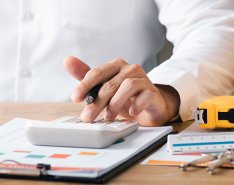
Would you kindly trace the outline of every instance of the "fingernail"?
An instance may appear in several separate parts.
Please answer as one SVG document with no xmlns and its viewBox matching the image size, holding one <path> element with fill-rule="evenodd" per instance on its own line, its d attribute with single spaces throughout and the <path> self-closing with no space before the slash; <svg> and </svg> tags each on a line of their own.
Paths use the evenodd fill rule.
<svg viewBox="0 0 234 185">
<path fill-rule="evenodd" d="M 112 114 L 110 111 L 107 111 L 104 116 L 105 119 L 107 120 L 111 120 L 113 115 Z"/>
<path fill-rule="evenodd" d="M 129 110 L 129 115 L 133 117 L 135 116 L 135 112 L 133 108 L 131 106 Z"/>
<path fill-rule="evenodd" d="M 88 109 L 84 109 L 82 113 L 81 114 L 81 119 L 87 121 L 92 121 L 93 115 L 92 111 Z"/>
</svg>

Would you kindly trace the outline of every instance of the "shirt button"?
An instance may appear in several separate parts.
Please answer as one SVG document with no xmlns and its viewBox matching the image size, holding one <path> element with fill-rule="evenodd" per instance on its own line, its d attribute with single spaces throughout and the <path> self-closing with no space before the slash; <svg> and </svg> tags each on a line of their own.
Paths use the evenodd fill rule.
<svg viewBox="0 0 234 185">
<path fill-rule="evenodd" d="M 24 20 L 29 21 L 33 20 L 34 16 L 32 13 L 28 12 L 29 13 L 25 13 L 24 16 Z"/>
<path fill-rule="evenodd" d="M 28 69 L 23 69 L 21 73 L 22 76 L 25 77 L 30 77 L 31 75 L 31 71 Z"/>
</svg>

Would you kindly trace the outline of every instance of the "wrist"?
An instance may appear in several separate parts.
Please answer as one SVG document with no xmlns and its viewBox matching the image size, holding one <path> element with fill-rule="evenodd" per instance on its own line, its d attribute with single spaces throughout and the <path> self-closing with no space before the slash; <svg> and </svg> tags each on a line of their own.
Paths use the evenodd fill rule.
<svg viewBox="0 0 234 185">
<path fill-rule="evenodd" d="M 155 84 L 155 85 L 158 89 L 160 92 L 160 93 L 164 99 L 165 103 L 166 103 L 167 121 L 172 121 L 174 119 L 179 117 L 180 98 L 180 97 L 178 93 L 172 86 L 166 85 Z"/>
</svg>

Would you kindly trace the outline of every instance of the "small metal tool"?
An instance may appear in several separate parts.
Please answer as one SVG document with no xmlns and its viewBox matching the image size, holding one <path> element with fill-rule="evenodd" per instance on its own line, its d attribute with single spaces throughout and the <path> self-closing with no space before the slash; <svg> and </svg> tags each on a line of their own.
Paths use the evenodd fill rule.
<svg viewBox="0 0 234 185">
<path fill-rule="evenodd" d="M 200 164 L 207 162 L 212 161 L 218 158 L 218 154 L 209 154 L 202 156 L 202 157 L 192 161 L 188 163 L 183 164 L 180 166 L 183 171 L 187 171 L 187 168 L 190 167 L 194 167 Z"/>
<path fill-rule="evenodd" d="M 217 168 L 221 167 L 225 164 L 228 164 L 232 162 L 233 160 L 234 162 L 234 149 L 230 149 L 226 150 L 223 154 L 222 152 L 215 161 L 211 161 L 208 165 L 207 169 L 208 173 L 213 174 L 215 174 Z"/>
<path fill-rule="evenodd" d="M 223 165 L 232 163 L 234 160 L 234 148 L 230 149 L 228 149 L 224 152 L 217 154 L 207 154 L 204 156 L 202 156 L 202 157 L 187 163 L 183 164 L 180 166 L 183 171 L 187 171 L 187 168 L 190 167 L 196 167 L 202 164 L 203 163 L 207 163 L 207 172 L 212 175 L 216 173 L 216 169 L 223 166 Z"/>
</svg>

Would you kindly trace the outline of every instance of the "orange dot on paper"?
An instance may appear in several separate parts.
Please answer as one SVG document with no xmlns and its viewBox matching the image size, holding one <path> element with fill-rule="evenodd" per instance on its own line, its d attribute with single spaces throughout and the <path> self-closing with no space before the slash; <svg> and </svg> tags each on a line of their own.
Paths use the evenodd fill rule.
<svg viewBox="0 0 234 185">
<path fill-rule="evenodd" d="M 97 152 L 81 152 L 78 154 L 83 155 L 87 155 L 92 156 L 97 155 Z"/>
<path fill-rule="evenodd" d="M 48 157 L 51 158 L 58 158 L 62 159 L 66 158 L 70 156 L 70 154 L 54 154 Z"/>
</svg>

